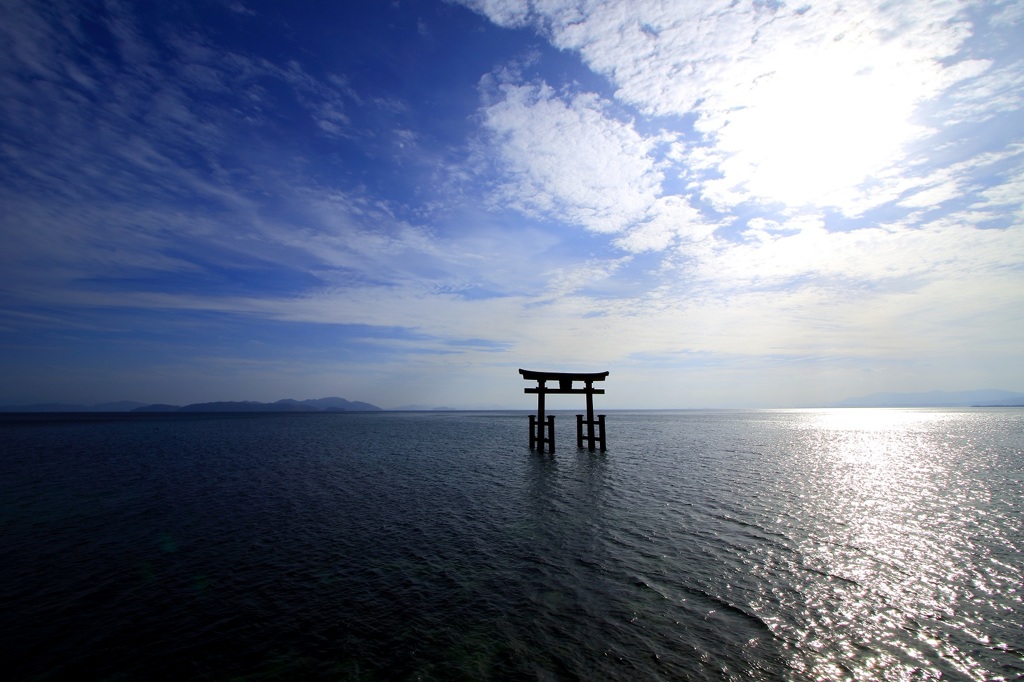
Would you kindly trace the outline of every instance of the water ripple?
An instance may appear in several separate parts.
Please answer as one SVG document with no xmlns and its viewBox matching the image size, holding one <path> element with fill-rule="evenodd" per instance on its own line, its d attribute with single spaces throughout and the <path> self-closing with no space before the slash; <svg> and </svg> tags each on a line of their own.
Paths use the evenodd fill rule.
<svg viewBox="0 0 1024 682">
<path fill-rule="evenodd" d="M 0 589 L 3 656 L 14 679 L 694 679 L 1014 680 L 1024 675 L 1024 576 L 1019 552 L 1024 542 L 1024 413 L 1018 410 L 835 410 L 739 412 L 619 413 L 608 415 L 610 451 L 594 454 L 562 446 L 554 458 L 528 451 L 525 415 L 500 413 L 142 417 L 0 421 Z"/>
</svg>

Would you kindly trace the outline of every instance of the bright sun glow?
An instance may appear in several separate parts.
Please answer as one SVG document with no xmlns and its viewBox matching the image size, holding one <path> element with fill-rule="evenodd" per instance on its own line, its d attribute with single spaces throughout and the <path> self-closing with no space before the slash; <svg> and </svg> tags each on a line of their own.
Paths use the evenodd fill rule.
<svg viewBox="0 0 1024 682">
<path fill-rule="evenodd" d="M 721 165 L 727 179 L 744 182 L 748 190 L 763 198 L 795 206 L 807 204 L 832 205 L 839 195 L 885 169 L 900 157 L 902 146 L 922 132 L 909 121 L 916 104 L 925 96 L 928 81 L 935 79 L 927 64 L 900 61 L 899 55 L 874 54 L 871 65 L 865 65 L 864 56 L 849 48 L 837 47 L 826 51 L 793 50 L 774 59 L 765 74 L 756 80 L 745 106 L 729 115 L 729 123 L 718 131 L 718 144 L 730 157 Z"/>
</svg>

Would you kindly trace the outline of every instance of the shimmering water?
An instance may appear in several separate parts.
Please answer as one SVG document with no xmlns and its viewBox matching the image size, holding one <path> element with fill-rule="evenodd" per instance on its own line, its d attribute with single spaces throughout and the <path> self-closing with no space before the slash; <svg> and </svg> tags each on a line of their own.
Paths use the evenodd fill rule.
<svg viewBox="0 0 1024 682">
<path fill-rule="evenodd" d="M 577 451 L 571 415 L 557 418 L 558 450 L 553 458 L 528 450 L 526 413 L 163 415 L 0 418 L 0 649 L 7 679 L 585 679 L 791 679 L 992 680 L 1024 677 L 1023 561 L 1024 409 L 608 413 L 608 453 Z"/>
</svg>

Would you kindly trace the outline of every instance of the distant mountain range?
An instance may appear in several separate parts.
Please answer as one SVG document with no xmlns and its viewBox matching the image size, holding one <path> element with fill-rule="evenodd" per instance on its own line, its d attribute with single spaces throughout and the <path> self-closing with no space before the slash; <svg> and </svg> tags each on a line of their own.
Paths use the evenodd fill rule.
<svg viewBox="0 0 1024 682">
<path fill-rule="evenodd" d="M 266 403 L 251 401 L 198 403 L 182 406 L 124 401 L 87 405 L 60 403 L 41 403 L 26 405 L 0 406 L 0 412 L 337 412 L 382 411 L 382 408 L 366 402 L 348 400 L 336 397 L 329 397 L 301 401 L 286 399 L 271 403 Z"/>
<path fill-rule="evenodd" d="M 1019 393 L 1000 390 L 988 389 L 986 390 L 958 391 L 937 391 L 913 393 L 877 393 L 860 397 L 847 399 L 834 405 L 838 407 L 959 407 L 982 406 L 1024 406 L 1024 393 Z"/>
<path fill-rule="evenodd" d="M 251 401 L 237 401 L 196 403 L 183 406 L 125 401 L 110 402 L 90 405 L 63 403 L 37 403 L 17 405 L 0 405 L 0 412 L 139 412 L 143 413 L 168 412 L 348 412 L 383 411 L 380 407 L 366 402 L 350 401 L 336 396 L 318 399 L 302 400 L 285 399 L 270 403 Z M 878 393 L 844 400 L 826 407 L 961 407 L 984 406 L 1024 406 L 1024 393 L 993 390 L 939 391 L 912 393 Z M 405 405 L 392 409 L 402 411 L 443 411 L 451 409 L 446 407 L 429 407 L 422 405 Z"/>
</svg>

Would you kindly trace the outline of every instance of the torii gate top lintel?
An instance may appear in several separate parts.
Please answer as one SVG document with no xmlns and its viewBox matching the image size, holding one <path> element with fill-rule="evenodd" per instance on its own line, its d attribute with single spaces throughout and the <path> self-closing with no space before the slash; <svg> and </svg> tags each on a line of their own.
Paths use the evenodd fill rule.
<svg viewBox="0 0 1024 682">
<path fill-rule="evenodd" d="M 607 371 L 596 373 L 573 373 L 530 371 L 532 370 L 518 369 L 519 373 L 527 380 L 561 380 L 566 379 L 576 381 L 603 381 L 611 373 Z"/>
<path fill-rule="evenodd" d="M 533 380 L 538 382 L 538 387 L 523 389 L 527 393 L 538 393 L 547 381 L 556 381 L 560 383 L 558 389 L 544 387 L 544 393 L 591 393 L 604 394 L 604 389 L 592 389 L 592 383 L 605 380 L 609 376 L 609 371 L 594 373 L 580 373 L 546 372 L 518 369 L 524 380 Z M 588 389 L 573 389 L 571 383 L 575 381 L 583 381 Z"/>
</svg>

